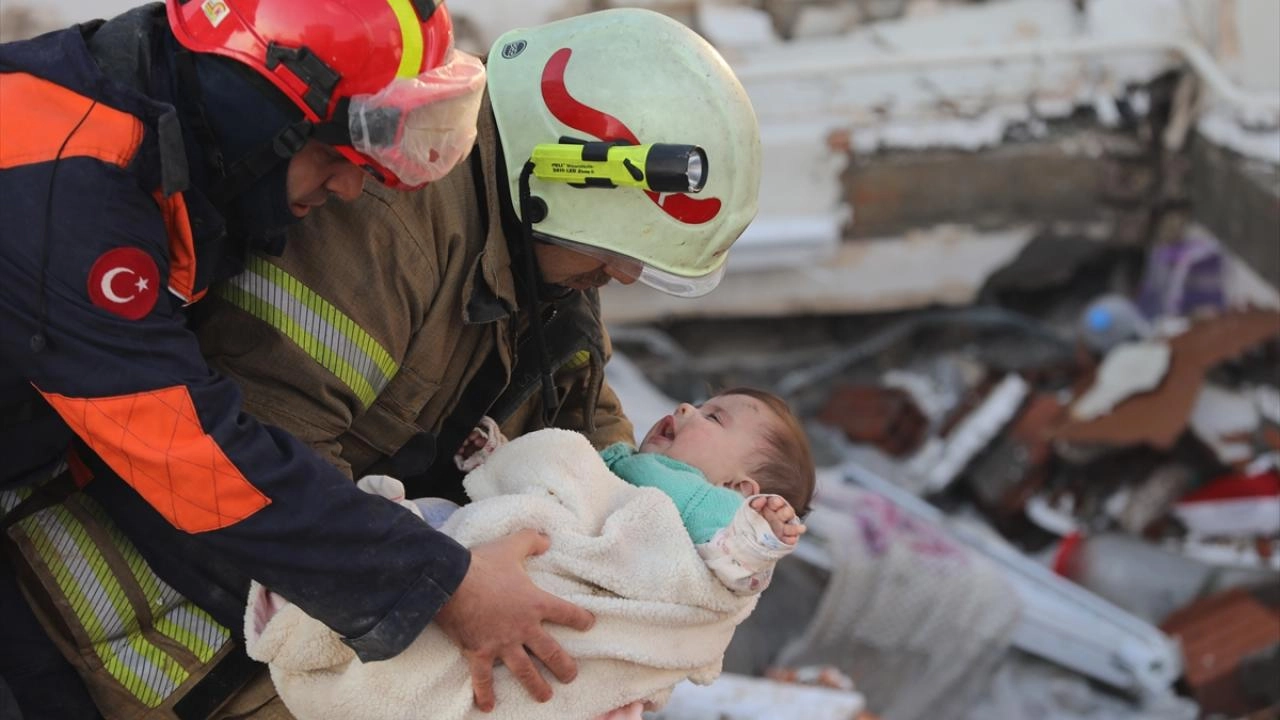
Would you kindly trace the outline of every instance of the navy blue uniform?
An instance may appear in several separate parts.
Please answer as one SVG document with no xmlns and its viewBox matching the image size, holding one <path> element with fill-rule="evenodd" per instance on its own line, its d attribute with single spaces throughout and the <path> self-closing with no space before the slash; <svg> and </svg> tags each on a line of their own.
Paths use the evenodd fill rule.
<svg viewBox="0 0 1280 720">
<path fill-rule="evenodd" d="M 358 491 L 350 481 L 289 435 L 243 414 L 237 386 L 209 370 L 186 323 L 186 305 L 199 299 L 228 257 L 222 219 L 196 188 L 187 188 L 174 163 L 175 112 L 152 72 L 168 75 L 162 37 L 154 38 L 158 67 L 135 68 L 142 88 L 129 87 L 104 74 L 86 42 L 87 27 L 60 31 L 29 41 L 0 45 L 0 419 L 5 425 L 0 488 L 50 462 L 72 438 L 95 479 L 87 486 L 167 582 L 238 631 L 249 578 L 258 579 L 343 635 L 364 661 L 392 657 L 412 641 L 460 583 L 469 564 L 469 552 L 396 505 Z"/>
</svg>

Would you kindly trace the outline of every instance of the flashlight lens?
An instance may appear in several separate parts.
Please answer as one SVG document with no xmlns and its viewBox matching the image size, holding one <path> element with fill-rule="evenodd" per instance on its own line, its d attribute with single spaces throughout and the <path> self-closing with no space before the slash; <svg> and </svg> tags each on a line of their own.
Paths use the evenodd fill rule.
<svg viewBox="0 0 1280 720">
<path fill-rule="evenodd" d="M 655 143 L 649 146 L 641 146 L 638 150 L 644 150 L 645 180 L 644 188 L 658 192 L 687 193 L 696 193 L 704 187 L 708 173 L 708 160 L 705 151 L 699 146 Z"/>
<path fill-rule="evenodd" d="M 696 192 L 702 189 L 705 184 L 705 157 L 701 149 L 696 148 L 689 154 L 687 175 L 689 192 Z"/>
</svg>

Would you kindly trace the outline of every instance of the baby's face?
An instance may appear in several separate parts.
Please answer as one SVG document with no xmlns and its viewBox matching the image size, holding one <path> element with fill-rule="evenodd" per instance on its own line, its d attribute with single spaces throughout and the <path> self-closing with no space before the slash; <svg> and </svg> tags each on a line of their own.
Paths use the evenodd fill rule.
<svg viewBox="0 0 1280 720">
<path fill-rule="evenodd" d="M 684 402 L 676 408 L 675 413 L 659 420 L 647 433 L 640 447 L 641 452 L 658 453 L 686 463 L 702 471 L 711 483 L 718 486 L 727 486 L 740 476 L 748 473 L 759 462 L 768 432 L 776 421 L 771 410 L 754 398 L 742 395 L 715 396 L 698 408 Z"/>
</svg>

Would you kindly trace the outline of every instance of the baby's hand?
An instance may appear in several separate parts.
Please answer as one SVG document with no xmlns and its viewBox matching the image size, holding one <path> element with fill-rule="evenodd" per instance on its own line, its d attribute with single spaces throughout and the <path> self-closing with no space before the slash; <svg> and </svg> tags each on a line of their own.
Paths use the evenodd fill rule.
<svg viewBox="0 0 1280 720">
<path fill-rule="evenodd" d="M 506 444 L 507 440 L 496 423 L 489 416 L 481 417 L 480 424 L 475 427 L 457 450 L 453 458 L 456 467 L 463 472 L 470 472 L 485 462 L 497 449 Z"/>
<path fill-rule="evenodd" d="M 771 530 L 778 539 L 789 545 L 796 544 L 800 536 L 806 531 L 806 527 L 799 521 L 794 510 L 787 501 L 776 495 L 753 498 L 750 502 L 750 506 L 759 513 L 769 524 Z"/>
<path fill-rule="evenodd" d="M 469 435 L 459 448 L 457 454 L 464 459 L 470 458 L 473 455 L 484 448 L 489 439 L 488 436 L 481 428 L 477 427 L 471 431 Z"/>
</svg>

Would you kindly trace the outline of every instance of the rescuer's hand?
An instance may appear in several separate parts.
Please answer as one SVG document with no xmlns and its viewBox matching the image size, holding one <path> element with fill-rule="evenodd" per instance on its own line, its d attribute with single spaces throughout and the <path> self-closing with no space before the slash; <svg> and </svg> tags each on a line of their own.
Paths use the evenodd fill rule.
<svg viewBox="0 0 1280 720">
<path fill-rule="evenodd" d="M 549 539 L 533 530 L 524 530 L 471 549 L 471 561 L 466 575 L 452 597 L 435 616 L 434 621 L 458 646 L 469 664 L 476 707 L 488 713 L 495 704 L 493 672 L 495 662 L 501 661 L 536 701 L 545 702 L 552 697 L 552 688 L 541 675 L 529 653 L 537 657 L 563 683 L 571 682 L 577 675 L 576 663 L 547 632 L 543 625 L 545 621 L 584 631 L 592 626 L 594 618 L 589 612 L 540 589 L 530 580 L 523 566 L 527 557 L 544 553 L 549 548 Z"/>
</svg>

